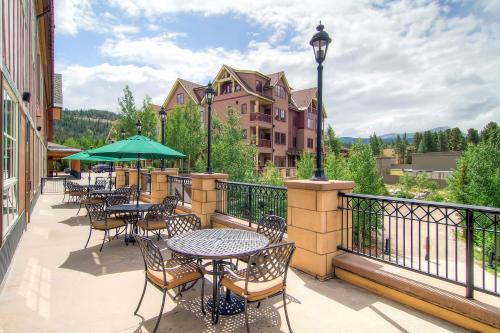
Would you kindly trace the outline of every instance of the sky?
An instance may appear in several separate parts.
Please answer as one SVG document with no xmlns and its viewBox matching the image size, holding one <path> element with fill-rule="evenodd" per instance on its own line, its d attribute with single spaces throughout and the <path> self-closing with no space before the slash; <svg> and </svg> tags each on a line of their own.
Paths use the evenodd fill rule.
<svg viewBox="0 0 500 333">
<path fill-rule="evenodd" d="M 56 43 L 56 71 L 63 74 L 64 106 L 71 109 L 96 108 L 118 112 L 118 100 L 125 85 L 129 85 L 139 106 L 147 95 L 157 104 L 161 105 L 177 77 L 203 84 L 214 78 L 223 63 L 238 69 L 257 70 L 265 74 L 284 71 L 293 90 L 316 86 L 317 75 L 315 59 L 309 42 L 320 19 L 332 39 L 324 66 L 324 102 L 328 116 L 326 120 L 340 136 L 367 136 L 373 133 L 382 134 L 421 131 L 441 126 L 458 127 L 465 131 L 471 127 L 480 129 L 490 121 L 500 122 L 500 0 L 389 1 L 385 0 L 264 0 L 217 0 L 56 0 L 55 5 Z"/>
</svg>

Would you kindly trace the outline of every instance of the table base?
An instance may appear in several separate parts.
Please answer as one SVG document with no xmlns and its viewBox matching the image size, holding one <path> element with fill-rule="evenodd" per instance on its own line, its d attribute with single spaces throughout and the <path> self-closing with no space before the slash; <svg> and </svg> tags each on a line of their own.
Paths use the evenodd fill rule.
<svg viewBox="0 0 500 333">
<path fill-rule="evenodd" d="M 230 293 L 230 296 L 219 297 L 218 314 L 227 316 L 234 315 L 241 313 L 245 310 L 244 300 L 240 297 Z M 206 307 L 208 311 L 212 312 L 214 305 L 213 299 L 211 296 L 207 301 Z"/>
</svg>

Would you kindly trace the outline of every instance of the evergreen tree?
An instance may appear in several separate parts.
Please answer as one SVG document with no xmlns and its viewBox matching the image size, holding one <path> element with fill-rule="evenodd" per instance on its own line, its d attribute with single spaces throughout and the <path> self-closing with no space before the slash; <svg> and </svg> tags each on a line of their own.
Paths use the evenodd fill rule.
<svg viewBox="0 0 500 333">
<path fill-rule="evenodd" d="M 467 143 L 471 144 L 476 145 L 479 143 L 479 134 L 477 130 L 473 128 L 469 128 L 467 134 Z"/>
<path fill-rule="evenodd" d="M 458 127 L 451 129 L 449 139 L 449 147 L 450 151 L 463 151 L 465 147 L 465 139 L 462 133 Z"/>
<path fill-rule="evenodd" d="M 437 145 L 438 151 L 443 152 L 449 151 L 448 150 L 448 139 L 446 133 L 442 131 L 441 130 L 438 134 L 438 140 Z"/>
<path fill-rule="evenodd" d="M 438 132 L 432 132 L 432 146 L 430 150 L 430 151 L 435 152 L 440 151 L 438 145 Z"/>
<path fill-rule="evenodd" d="M 371 149 L 374 156 L 379 156 L 381 152 L 381 148 L 379 139 L 374 132 L 369 138 L 369 144 Z"/>
<path fill-rule="evenodd" d="M 123 91 L 123 96 L 118 99 L 118 103 L 120 107 L 118 124 L 115 130 L 118 134 L 115 138 L 119 140 L 119 134 L 123 129 L 125 132 L 127 137 L 137 134 L 136 128 L 136 124 L 138 117 L 138 111 L 134 99 L 133 94 L 128 85 L 126 85 Z"/>
<path fill-rule="evenodd" d="M 490 122 L 485 126 L 481 132 L 480 137 L 480 141 L 485 143 L 489 143 L 490 144 L 498 149 L 500 149 L 500 127 L 496 124 L 498 123 L 491 121 L 493 122 Z"/>
<path fill-rule="evenodd" d="M 432 152 L 434 147 L 433 137 L 431 132 L 429 131 L 425 131 L 423 135 L 423 140 L 422 140 L 425 144 L 425 151 L 421 151 L 424 152 Z"/>
<path fill-rule="evenodd" d="M 151 102 L 151 99 L 148 95 L 143 101 L 143 105 L 141 110 L 138 114 L 139 119 L 141 120 L 142 126 L 142 135 L 146 136 L 154 140 L 159 140 L 159 115 L 155 111 Z"/>
<path fill-rule="evenodd" d="M 396 138 L 395 145 L 395 151 L 398 156 L 398 163 L 404 163 L 404 157 L 400 155 L 403 150 L 403 143 L 399 134 L 398 134 Z"/>
<path fill-rule="evenodd" d="M 414 135 L 413 146 L 414 144 L 415 150 L 416 151 L 418 151 L 419 146 L 422 139 L 422 134 L 420 132 L 416 132 Z"/>
<path fill-rule="evenodd" d="M 332 152 L 337 155 L 339 155 L 341 150 L 342 144 L 339 138 L 337 138 L 333 129 L 329 124 L 326 133 L 325 144 L 330 152 Z"/>
<path fill-rule="evenodd" d="M 427 153 L 428 151 L 428 147 L 426 141 L 427 140 L 422 139 L 419 144 L 417 152 L 420 153 Z"/>
</svg>

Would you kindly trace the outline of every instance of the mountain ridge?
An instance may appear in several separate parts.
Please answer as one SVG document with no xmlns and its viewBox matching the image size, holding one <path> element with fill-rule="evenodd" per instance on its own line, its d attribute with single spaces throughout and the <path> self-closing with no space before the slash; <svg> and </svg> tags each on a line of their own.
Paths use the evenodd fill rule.
<svg viewBox="0 0 500 333">
<path fill-rule="evenodd" d="M 357 142 L 360 138 L 364 144 L 369 142 L 369 138 L 358 137 L 346 136 L 339 137 L 342 143 L 347 144 L 351 144 Z M 393 141 L 395 141 L 398 135 L 402 138 L 405 133 L 387 133 L 389 134 L 384 134 L 377 137 L 381 138 L 384 143 L 390 143 Z M 446 126 L 445 126 L 436 127 L 428 130 L 428 131 L 433 132 L 445 131 L 451 128 Z M 411 133 L 406 133 L 408 142 L 413 144 L 413 139 L 416 132 Z M 425 132 L 424 130 L 419 133 Z"/>
</svg>

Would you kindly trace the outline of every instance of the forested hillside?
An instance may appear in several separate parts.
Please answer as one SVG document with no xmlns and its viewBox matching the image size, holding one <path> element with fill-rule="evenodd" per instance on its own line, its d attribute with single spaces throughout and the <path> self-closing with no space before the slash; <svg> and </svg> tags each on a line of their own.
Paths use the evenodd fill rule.
<svg viewBox="0 0 500 333">
<path fill-rule="evenodd" d="M 54 141 L 57 143 L 84 148 L 88 148 L 87 145 L 92 145 L 88 139 L 93 142 L 104 141 L 108 134 L 113 121 L 117 119 L 118 115 L 109 111 L 89 109 L 90 110 L 71 110 L 65 109 L 61 114 L 61 121 L 54 121 Z"/>
</svg>

